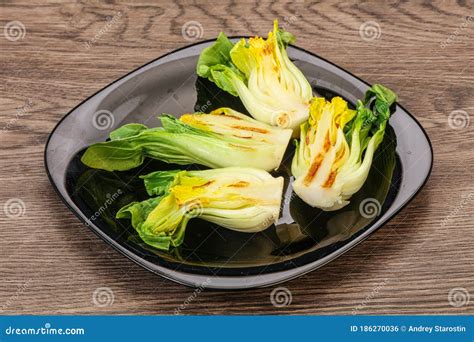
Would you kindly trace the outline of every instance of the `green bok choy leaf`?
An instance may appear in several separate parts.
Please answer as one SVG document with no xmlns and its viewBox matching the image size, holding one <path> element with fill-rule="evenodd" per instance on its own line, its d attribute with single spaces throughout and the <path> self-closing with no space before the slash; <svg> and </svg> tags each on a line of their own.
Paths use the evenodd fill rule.
<svg viewBox="0 0 474 342">
<path fill-rule="evenodd" d="M 231 167 L 227 168 L 196 171 L 157 171 L 142 177 L 147 191 L 150 196 L 157 196 L 141 202 L 133 202 L 119 210 L 116 216 L 122 219 L 131 219 L 132 225 L 144 242 L 158 249 L 168 250 L 170 246 L 177 247 L 183 242 L 185 232 L 188 221 L 195 217 L 214 223 L 226 228 L 242 232 L 258 232 L 267 228 L 275 222 L 279 216 L 283 186 L 283 177 L 275 178 L 265 171 L 251 168 Z"/>
</svg>

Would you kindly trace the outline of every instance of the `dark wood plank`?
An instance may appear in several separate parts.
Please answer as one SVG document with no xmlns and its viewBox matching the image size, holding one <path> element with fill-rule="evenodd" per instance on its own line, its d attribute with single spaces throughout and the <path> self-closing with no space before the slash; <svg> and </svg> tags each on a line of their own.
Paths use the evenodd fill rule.
<svg viewBox="0 0 474 342">
<path fill-rule="evenodd" d="M 172 314 L 183 304 L 181 314 L 474 314 L 473 303 L 454 308 L 448 301 L 448 292 L 454 288 L 463 288 L 474 296 L 474 241 L 473 124 L 455 131 L 448 125 L 448 115 L 455 110 L 462 110 L 470 116 L 474 116 L 474 40 L 473 3 L 469 1 L 390 1 L 258 2 L 237 1 L 218 4 L 213 1 L 143 2 L 129 5 L 65 2 L 33 3 L 29 1 L 2 2 L 0 16 L 2 27 L 13 21 L 20 21 L 26 30 L 23 39 L 12 41 L 0 36 L 1 55 L 0 112 L 0 206 L 13 198 L 20 198 L 25 204 L 24 216 L 11 218 L 0 212 L 0 312 L 20 314 L 81 314 L 104 313 L 133 314 Z M 181 34 L 183 24 L 195 20 L 203 27 L 201 39 L 214 38 L 222 29 L 229 34 L 266 34 L 275 17 L 297 36 L 299 45 L 336 63 L 370 82 L 381 82 L 397 91 L 401 103 L 414 114 L 430 134 L 435 152 L 435 163 L 431 179 L 416 199 L 386 226 L 347 254 L 321 269 L 284 284 L 292 295 L 292 304 L 282 308 L 274 307 L 270 301 L 271 288 L 242 292 L 206 291 L 195 296 L 193 290 L 155 276 L 135 265 L 107 246 L 77 220 L 60 201 L 50 186 L 43 168 L 43 149 L 48 133 L 65 113 L 88 96 L 122 75 L 156 57 L 188 43 Z M 115 301 L 104 307 L 93 304 L 93 294 L 100 286 L 111 289 Z M 359 32 L 361 25 L 371 21 L 380 27 L 380 37 L 374 40 L 362 39 Z M 91 48 L 85 45 L 95 38 Z"/>
</svg>

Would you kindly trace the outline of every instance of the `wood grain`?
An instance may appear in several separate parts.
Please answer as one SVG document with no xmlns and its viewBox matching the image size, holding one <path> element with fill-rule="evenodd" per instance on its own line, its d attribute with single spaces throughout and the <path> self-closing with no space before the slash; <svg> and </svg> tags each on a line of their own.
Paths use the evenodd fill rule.
<svg viewBox="0 0 474 342">
<path fill-rule="evenodd" d="M 194 298 L 180 311 L 184 314 L 474 314 L 474 301 L 459 307 L 450 306 L 447 293 L 454 288 L 463 288 L 474 296 L 474 181 L 474 124 L 455 131 L 448 123 L 448 115 L 457 109 L 474 117 L 474 27 L 473 1 L 373 1 L 361 2 L 346 1 L 300 2 L 235 1 L 231 2 L 199 1 L 116 3 L 2 1 L 0 15 L 2 27 L 13 21 L 20 21 L 25 27 L 24 38 L 12 41 L 1 35 L 0 132 L 0 206 L 13 198 L 21 199 L 25 205 L 23 216 L 15 217 L 0 210 L 0 311 L 12 314 L 171 314 L 189 298 Z M 436 161 L 431 178 L 417 198 L 387 225 L 351 251 L 323 268 L 284 284 L 292 293 L 292 304 L 282 308 L 274 307 L 270 301 L 271 288 L 235 292 L 207 291 L 193 297 L 193 290 L 148 273 L 110 248 L 79 222 L 57 197 L 49 183 L 43 167 L 43 150 L 48 134 L 63 115 L 85 98 L 127 72 L 163 54 L 188 43 L 182 36 L 182 26 L 189 21 L 198 21 L 202 27 L 202 40 L 214 37 L 222 30 L 229 34 L 266 34 L 276 17 L 298 38 L 297 44 L 330 60 L 368 81 L 386 84 L 398 93 L 402 104 L 417 117 L 432 139 Z M 113 290 L 114 302 L 104 308 L 93 304 L 93 292 L 101 286 Z M 358 28 L 369 21 L 380 26 L 380 37 L 374 40 L 362 39 Z"/>
</svg>

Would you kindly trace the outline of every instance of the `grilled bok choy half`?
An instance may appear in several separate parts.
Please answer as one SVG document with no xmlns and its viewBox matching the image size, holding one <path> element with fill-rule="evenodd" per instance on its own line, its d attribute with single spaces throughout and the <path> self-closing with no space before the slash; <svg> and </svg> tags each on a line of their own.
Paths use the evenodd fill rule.
<svg viewBox="0 0 474 342">
<path fill-rule="evenodd" d="M 129 218 L 142 240 L 147 244 L 159 249 L 168 250 L 170 246 L 178 247 L 183 241 L 188 221 L 195 217 L 214 223 L 226 228 L 242 232 L 258 232 L 267 228 L 277 220 L 279 215 L 283 186 L 283 177 L 275 178 L 265 171 L 252 168 L 231 167 L 198 171 L 157 171 L 142 177 L 147 191 L 150 196 L 156 196 L 142 202 L 134 202 L 122 208 L 117 214 L 117 218 Z"/>
<path fill-rule="evenodd" d="M 324 98 L 314 98 L 311 103 L 309 120 L 301 126 L 301 134 L 292 163 L 292 173 L 295 177 L 293 188 L 296 194 L 309 205 L 328 211 L 340 209 L 349 203 L 350 197 L 360 189 L 366 180 L 372 163 L 374 153 L 383 140 L 385 130 L 390 114 L 390 107 L 396 100 L 396 94 L 382 85 L 374 85 L 367 91 L 363 101 L 358 101 L 356 110 L 349 109 L 347 104 L 341 97 L 336 97 L 327 102 Z"/>
<path fill-rule="evenodd" d="M 295 37 L 290 33 L 278 28 L 278 23 L 275 19 L 273 31 L 269 32 L 267 40 L 260 37 L 254 37 L 247 40 L 243 39 L 234 44 L 221 32 L 213 45 L 203 50 L 199 58 L 197 66 L 197 74 L 214 82 L 217 86 L 231 94 L 239 97 L 247 110 L 256 119 L 265 123 L 286 128 L 298 128 L 301 123 L 307 120 L 309 113 L 309 103 L 312 97 L 312 87 L 302 73 L 289 58 L 286 51 L 287 46 L 295 41 Z"/>
<path fill-rule="evenodd" d="M 180 165 L 193 164 L 199 164 L 214 168 L 237 166 L 252 167 L 270 171 L 275 169 L 279 166 L 292 134 L 292 130 L 278 128 L 257 121 L 245 115 L 228 108 L 220 108 L 208 114 L 200 113 L 186 114 L 177 119 L 168 115 L 160 117 L 162 127 L 150 128 L 141 124 L 127 124 L 112 132 L 109 141 L 94 144 L 89 147 L 81 159 L 84 164 L 90 167 L 110 171 L 122 171 L 131 169 L 141 165 L 146 157 Z"/>
</svg>

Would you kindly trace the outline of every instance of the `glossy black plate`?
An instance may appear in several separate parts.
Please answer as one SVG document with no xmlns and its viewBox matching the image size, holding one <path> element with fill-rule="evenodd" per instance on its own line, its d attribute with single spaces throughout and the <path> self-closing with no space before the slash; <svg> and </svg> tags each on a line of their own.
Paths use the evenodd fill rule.
<svg viewBox="0 0 474 342">
<path fill-rule="evenodd" d="M 206 41 L 177 50 L 155 60 L 119 79 L 86 100 L 65 116 L 52 131 L 45 149 L 45 164 L 51 183 L 67 206 L 101 238 L 129 258 L 147 269 L 177 282 L 197 287 L 204 283 L 211 288 L 247 288 L 270 285 L 290 279 L 320 267 L 348 250 L 367 237 L 391 218 L 413 198 L 427 180 L 432 167 L 432 149 L 428 137 L 417 121 L 402 106 L 396 106 L 383 142 L 376 154 L 369 177 L 363 188 L 352 197 L 350 205 L 338 211 L 328 213 L 310 207 L 293 194 L 291 187 L 292 180 L 289 170 L 293 149 L 290 145 L 286 153 L 285 161 L 275 173 L 285 178 L 285 192 L 279 222 L 263 232 L 254 234 L 237 233 L 198 219 L 192 220 L 188 226 L 183 245 L 168 252 L 159 251 L 143 244 L 127 221 L 114 219 L 115 213 L 122 206 L 132 201 L 146 198 L 143 185 L 137 176 L 151 171 L 184 167 L 148 160 L 142 167 L 124 172 L 108 172 L 89 169 L 80 162 L 80 157 L 87 145 L 104 140 L 112 130 L 126 123 L 138 122 L 157 127 L 159 121 L 155 118 L 162 113 L 179 115 L 197 110 L 208 111 L 223 106 L 229 106 L 242 112 L 246 112 L 239 100 L 221 91 L 208 81 L 196 77 L 195 68 L 199 53 L 213 41 Z M 313 85 L 315 92 L 328 98 L 339 95 L 352 104 L 363 95 L 368 86 L 365 82 L 322 58 L 297 47 L 288 47 L 288 53 Z"/>
</svg>

